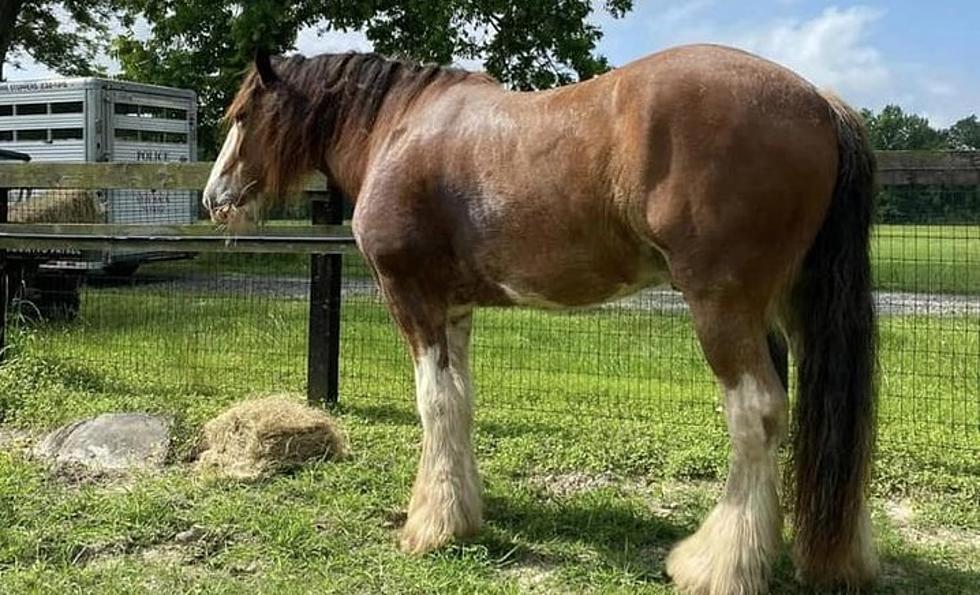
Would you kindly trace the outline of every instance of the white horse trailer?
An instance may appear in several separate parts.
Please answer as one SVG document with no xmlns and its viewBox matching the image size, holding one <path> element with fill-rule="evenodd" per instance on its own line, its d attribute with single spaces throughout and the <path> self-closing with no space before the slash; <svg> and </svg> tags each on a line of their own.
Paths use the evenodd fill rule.
<svg viewBox="0 0 980 595">
<path fill-rule="evenodd" d="M 195 92 L 188 90 L 97 78 L 77 78 L 0 83 L 0 148 L 26 153 L 35 162 L 133 162 L 156 161 L 174 162 L 195 161 L 197 156 L 197 106 Z M 85 217 L 75 222 L 101 222 L 125 224 L 181 224 L 195 221 L 198 213 L 196 192 L 183 191 L 124 190 L 99 190 L 82 197 L 96 206 L 85 210 Z M 113 250 L 99 255 L 88 255 L 48 262 L 45 266 L 63 269 L 105 269 L 119 273 L 132 272 L 144 261 L 172 258 L 173 254 Z M 10 193 L 11 212 L 28 213 L 55 205 L 58 191 L 25 190 Z M 67 209 L 55 219 L 42 213 L 35 222 L 72 222 L 72 209 Z M 79 192 L 70 197 L 77 204 Z"/>
</svg>

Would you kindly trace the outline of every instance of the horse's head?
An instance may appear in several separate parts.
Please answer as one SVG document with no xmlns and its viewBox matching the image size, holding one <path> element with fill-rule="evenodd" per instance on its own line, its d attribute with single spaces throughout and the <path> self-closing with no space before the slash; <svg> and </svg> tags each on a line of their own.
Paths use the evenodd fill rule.
<svg viewBox="0 0 980 595">
<path fill-rule="evenodd" d="M 296 123 L 289 122 L 290 105 L 290 93 L 272 65 L 268 53 L 256 53 L 254 69 L 246 77 L 225 117 L 229 130 L 222 148 L 215 162 L 203 194 L 203 204 L 214 222 L 232 225 L 257 213 L 262 195 L 279 198 L 291 182 L 298 167 L 303 167 L 292 154 L 288 131 L 282 129 Z"/>
</svg>

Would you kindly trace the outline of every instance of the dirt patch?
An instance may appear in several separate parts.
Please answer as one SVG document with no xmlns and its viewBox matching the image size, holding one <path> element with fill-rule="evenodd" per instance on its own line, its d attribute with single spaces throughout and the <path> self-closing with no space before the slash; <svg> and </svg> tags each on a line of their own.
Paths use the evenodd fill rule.
<svg viewBox="0 0 980 595">
<path fill-rule="evenodd" d="M 918 514 L 913 503 L 907 500 L 900 501 L 888 501 L 884 503 L 883 508 L 885 514 L 903 538 L 911 543 L 927 547 L 949 547 L 959 549 L 970 549 L 980 551 L 980 533 L 964 529 L 943 527 L 924 527 L 916 523 Z"/>
<path fill-rule="evenodd" d="M 910 526 L 915 516 L 915 512 L 911 502 L 907 500 L 901 501 L 887 501 L 884 505 L 884 511 L 887 517 L 899 528 Z"/>
<path fill-rule="evenodd" d="M 189 562 L 191 558 L 188 554 L 187 548 L 174 544 L 162 544 L 144 549 L 138 554 L 142 561 L 148 564 L 168 566 L 175 566 L 182 565 Z"/>
<path fill-rule="evenodd" d="M 178 532 L 168 539 L 148 544 L 138 544 L 128 540 L 80 546 L 73 559 L 73 564 L 98 568 L 116 565 L 122 560 L 136 560 L 148 564 L 172 567 L 190 567 L 201 563 L 213 557 L 237 540 L 235 535 L 226 530 L 210 529 L 198 525 L 194 525 L 186 529 Z M 228 569 L 233 572 L 237 571 L 250 572 L 256 569 L 247 570 L 247 562 L 242 568 L 234 567 Z"/>
<path fill-rule="evenodd" d="M 47 468 L 52 479 L 59 484 L 67 488 L 80 488 L 88 486 L 94 486 L 111 491 L 124 491 L 139 481 L 139 478 L 149 473 L 145 471 L 140 474 L 130 474 L 120 471 L 110 471 L 90 468 L 80 464 L 67 463 L 59 465 L 48 465 Z"/>
<path fill-rule="evenodd" d="M 558 565 L 538 556 L 533 556 L 505 567 L 500 571 L 503 576 L 516 582 L 521 592 L 555 592 L 555 589 L 549 587 L 553 577 L 557 574 Z"/>
<path fill-rule="evenodd" d="M 930 547 L 949 547 L 962 550 L 974 550 L 980 553 L 980 533 L 963 529 L 938 527 L 924 529 L 920 528 L 915 529 L 911 528 L 902 532 L 905 537 L 911 541 Z"/>
<path fill-rule="evenodd" d="M 621 479 L 617 479 L 612 473 L 606 472 L 596 474 L 584 472 L 571 472 L 556 474 L 551 473 L 533 476 L 528 478 L 529 484 L 545 496 L 562 499 L 580 494 L 623 483 Z"/>
</svg>

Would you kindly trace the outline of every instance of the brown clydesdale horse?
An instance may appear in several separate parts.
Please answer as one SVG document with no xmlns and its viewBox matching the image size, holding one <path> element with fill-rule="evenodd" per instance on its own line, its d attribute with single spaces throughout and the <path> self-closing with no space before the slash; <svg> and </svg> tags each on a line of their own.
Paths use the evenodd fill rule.
<svg viewBox="0 0 980 595">
<path fill-rule="evenodd" d="M 421 459 L 400 544 L 407 552 L 423 553 L 477 531 L 481 522 L 481 486 L 471 442 L 473 388 L 468 358 L 472 311 L 479 306 L 575 307 L 604 302 L 657 282 L 669 282 L 684 293 L 705 355 L 722 388 L 733 451 L 724 495 L 698 531 L 675 547 L 665 565 L 681 591 L 716 595 L 765 592 L 771 566 L 782 546 L 777 451 L 788 430 L 788 398 L 767 348 L 767 333 L 776 329 L 786 337 L 798 363 L 798 397 L 793 418 L 793 511 L 797 573 L 804 582 L 856 586 L 872 581 L 878 570 L 865 498 L 874 431 L 875 328 L 868 255 L 875 167 L 859 118 L 849 107 L 776 64 L 737 50 L 699 44 L 648 56 L 591 80 L 548 91 L 512 92 L 485 75 L 391 60 L 370 53 L 276 59 L 259 55 L 227 114 L 232 125 L 203 197 L 214 221 L 230 223 L 261 193 L 273 200 L 313 170 L 324 172 L 354 205 L 353 234 L 414 357 L 418 407 L 424 432 Z"/>
</svg>

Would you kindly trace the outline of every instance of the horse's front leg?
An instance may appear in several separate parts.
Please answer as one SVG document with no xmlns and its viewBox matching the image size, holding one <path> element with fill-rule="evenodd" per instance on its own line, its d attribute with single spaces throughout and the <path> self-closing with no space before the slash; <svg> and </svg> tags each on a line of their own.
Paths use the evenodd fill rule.
<svg viewBox="0 0 980 595">
<path fill-rule="evenodd" d="M 442 324 L 424 324 L 421 330 L 411 323 L 402 326 L 407 336 L 422 330 L 410 338 L 413 348 L 418 409 L 423 427 L 422 452 L 401 541 L 402 551 L 417 554 L 427 552 L 446 544 L 455 537 L 471 536 L 479 530 L 482 515 L 481 488 L 471 441 L 473 410 L 473 392 L 468 359 L 471 313 L 447 317 Z M 425 333 L 426 327 L 435 331 Z"/>
</svg>

